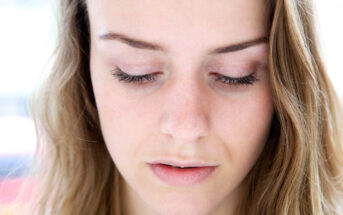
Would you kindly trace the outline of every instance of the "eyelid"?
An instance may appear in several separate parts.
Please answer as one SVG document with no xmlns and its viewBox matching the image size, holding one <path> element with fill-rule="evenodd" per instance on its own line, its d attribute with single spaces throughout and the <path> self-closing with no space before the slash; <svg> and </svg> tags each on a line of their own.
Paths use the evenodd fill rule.
<svg viewBox="0 0 343 215">
<path fill-rule="evenodd" d="M 210 71 L 216 73 L 217 73 L 226 77 L 233 78 L 241 78 L 245 76 L 247 76 L 252 73 L 251 72 L 255 70 L 256 67 L 254 66 L 232 66 L 228 67 L 208 67 L 208 71 Z M 223 74 L 227 74 L 228 75 L 225 75 Z"/>
</svg>

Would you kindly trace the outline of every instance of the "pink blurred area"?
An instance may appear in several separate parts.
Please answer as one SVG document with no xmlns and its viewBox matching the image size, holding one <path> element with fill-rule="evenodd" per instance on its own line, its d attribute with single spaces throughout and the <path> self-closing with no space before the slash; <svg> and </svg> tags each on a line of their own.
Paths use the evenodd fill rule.
<svg viewBox="0 0 343 215">
<path fill-rule="evenodd" d="M 19 215 L 20 211 L 23 207 L 23 205 L 28 203 L 32 197 L 32 193 L 35 182 L 33 179 L 24 178 L 22 177 L 18 177 L 20 178 L 15 178 L 0 180 L 0 215 Z M 25 186 L 23 188 L 23 186 L 25 182 Z"/>
<path fill-rule="evenodd" d="M 26 177 L 25 173 L 30 165 L 31 159 L 35 150 L 36 142 L 35 128 L 33 122 L 30 118 L 23 116 L 0 116 L 0 123 L 1 138 L 0 149 L 0 215 L 17 215 L 21 214 L 19 211 L 24 205 L 30 201 L 34 184 L 34 180 Z"/>
<path fill-rule="evenodd" d="M 3 210 L 7 208 L 8 210 L 9 206 L 12 206 L 17 205 L 24 202 L 24 203 L 30 201 L 32 194 L 33 187 L 35 183 L 35 180 L 21 177 L 17 177 L 19 178 L 13 178 L 0 180 L 0 215 L 4 215 Z M 25 186 L 23 186 L 24 184 L 25 182 Z"/>
<path fill-rule="evenodd" d="M 32 189 L 34 185 L 34 179 L 31 179 L 20 177 L 17 178 L 1 180 L 0 181 L 0 203 L 3 204 L 7 204 L 16 201 L 22 185 L 26 182 L 25 188 L 21 189 L 23 190 L 18 200 L 23 201 L 29 201 L 32 194 Z"/>
</svg>

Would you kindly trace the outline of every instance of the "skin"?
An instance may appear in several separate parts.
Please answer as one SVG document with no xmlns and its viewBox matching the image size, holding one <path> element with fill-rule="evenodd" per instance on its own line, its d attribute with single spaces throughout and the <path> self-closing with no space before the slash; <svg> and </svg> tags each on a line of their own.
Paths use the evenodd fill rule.
<svg viewBox="0 0 343 215">
<path fill-rule="evenodd" d="M 104 0 L 100 2 L 93 0 L 88 0 L 88 7 L 91 30 L 91 48 L 90 59 L 91 77 L 102 130 L 106 145 L 115 164 L 123 177 L 124 206 L 125 214 L 133 215 L 138 214 L 186 214 L 190 215 L 215 214 L 232 214 L 244 189 L 242 182 L 260 155 L 267 140 L 274 111 L 269 83 L 268 64 L 268 43 L 262 43 L 237 51 L 219 54 L 209 54 L 209 50 L 266 36 L 267 13 L 265 9 L 265 0 L 219 0 L 215 1 L 199 0 L 184 1 L 180 0 Z M 202 183 L 185 187 L 171 186 L 159 180 L 148 167 L 147 163 L 162 158 L 174 158 L 180 160 L 197 160 L 218 165 L 216 171 Z M 116 39 L 101 36 L 110 32 L 115 32 L 163 46 L 163 51 L 135 48 Z M 112 73 L 116 65 L 131 76 L 159 72 L 155 80 L 140 86 L 133 83 L 120 82 Z M 250 85 L 226 85 L 214 80 L 213 71 L 225 76 L 238 77 L 254 74 L 258 80 Z"/>
</svg>

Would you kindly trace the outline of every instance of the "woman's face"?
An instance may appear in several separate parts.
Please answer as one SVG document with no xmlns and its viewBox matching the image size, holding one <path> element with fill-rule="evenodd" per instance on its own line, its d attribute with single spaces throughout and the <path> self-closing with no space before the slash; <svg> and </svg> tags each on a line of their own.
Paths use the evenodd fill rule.
<svg viewBox="0 0 343 215">
<path fill-rule="evenodd" d="M 264 0 L 192 0 L 188 1 L 178 0 L 104 0 L 100 2 L 95 0 L 87 0 L 91 30 L 91 77 L 105 143 L 117 167 L 124 179 L 125 202 L 127 213 L 150 214 L 229 214 L 235 206 L 242 189 L 242 182 L 261 153 L 267 139 L 273 114 L 273 107 L 268 77 L 268 45 L 265 39 L 267 35 L 267 13 Z M 141 79 L 128 77 L 154 74 Z"/>
</svg>

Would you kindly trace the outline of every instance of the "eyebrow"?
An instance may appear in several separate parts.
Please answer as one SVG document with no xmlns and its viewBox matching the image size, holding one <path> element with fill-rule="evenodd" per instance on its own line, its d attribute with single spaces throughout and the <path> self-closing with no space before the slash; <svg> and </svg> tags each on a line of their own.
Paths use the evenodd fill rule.
<svg viewBox="0 0 343 215">
<path fill-rule="evenodd" d="M 123 34 L 122 34 L 111 32 L 100 35 L 99 40 L 110 41 L 116 40 L 126 44 L 134 48 L 141 49 L 166 52 L 168 51 L 165 48 L 158 44 L 141 40 L 135 38 L 131 38 Z M 221 54 L 240 51 L 248 48 L 254 46 L 264 43 L 268 43 L 269 39 L 268 37 L 264 36 L 252 40 L 239 42 L 239 43 L 232 44 L 220 47 L 218 47 L 210 51 L 209 54 Z"/>
</svg>

